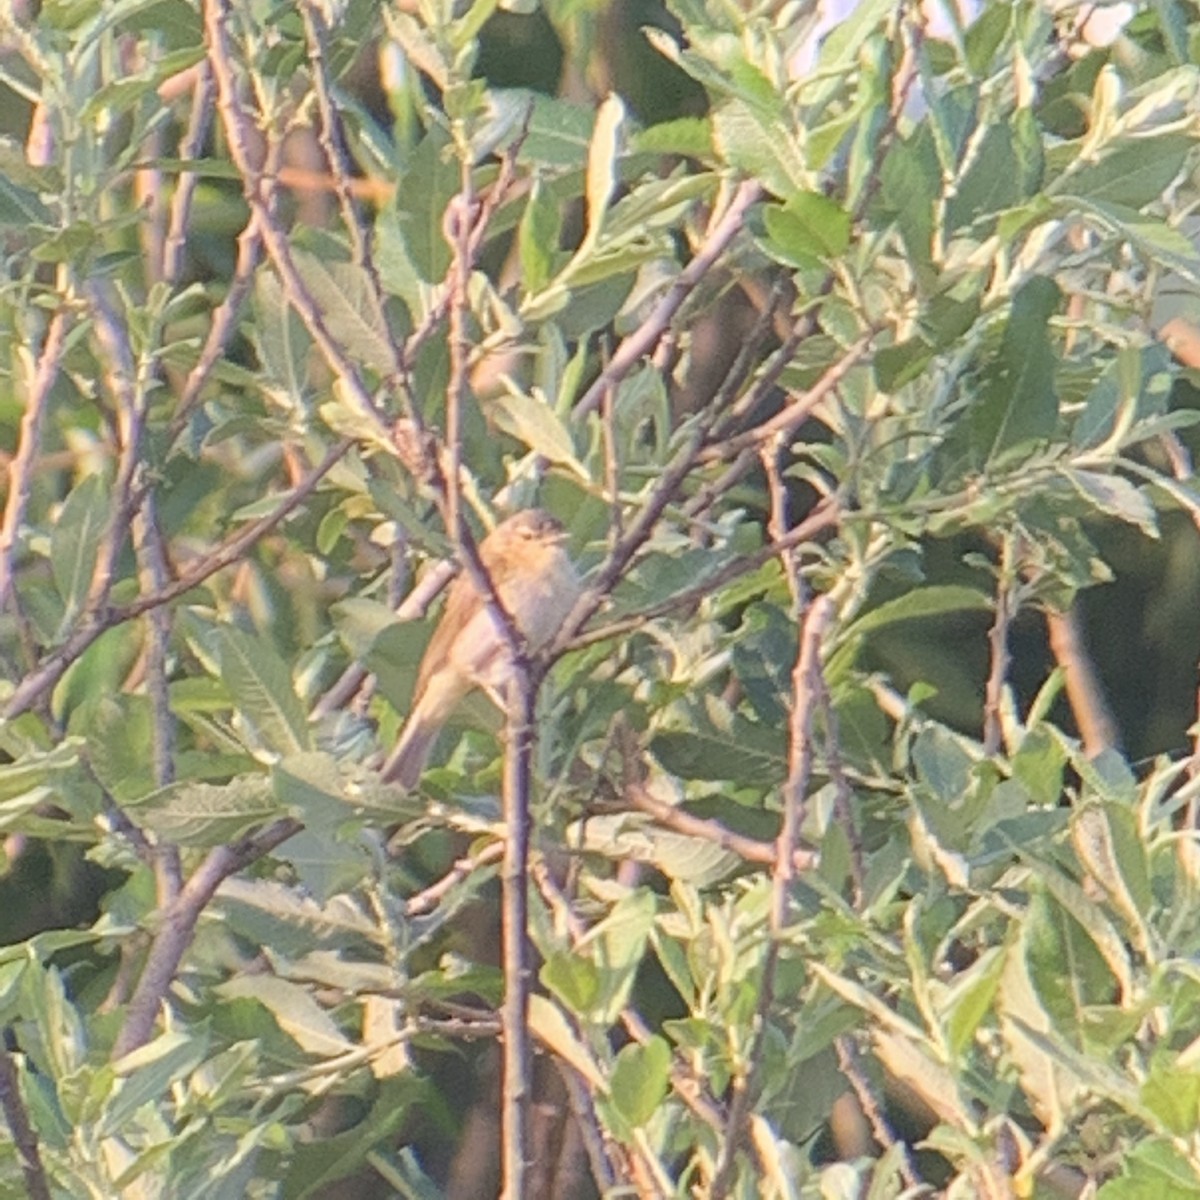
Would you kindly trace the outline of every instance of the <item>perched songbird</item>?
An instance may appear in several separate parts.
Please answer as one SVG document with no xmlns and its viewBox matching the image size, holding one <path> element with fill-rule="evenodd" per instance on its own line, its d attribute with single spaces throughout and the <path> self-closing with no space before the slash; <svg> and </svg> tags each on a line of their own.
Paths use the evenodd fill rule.
<svg viewBox="0 0 1200 1200">
<path fill-rule="evenodd" d="M 474 687 L 482 686 L 494 695 L 502 695 L 511 658 L 503 629 L 469 574 L 464 571 L 451 584 L 443 614 L 420 664 L 411 713 L 383 769 L 384 778 L 411 789 L 417 784 L 441 728 L 463 697 Z M 580 580 L 564 547 L 568 535 L 560 522 L 542 509 L 528 509 L 515 514 L 496 527 L 479 545 L 479 556 L 507 613 L 513 618 L 533 653 L 554 638 L 580 594 Z"/>
</svg>

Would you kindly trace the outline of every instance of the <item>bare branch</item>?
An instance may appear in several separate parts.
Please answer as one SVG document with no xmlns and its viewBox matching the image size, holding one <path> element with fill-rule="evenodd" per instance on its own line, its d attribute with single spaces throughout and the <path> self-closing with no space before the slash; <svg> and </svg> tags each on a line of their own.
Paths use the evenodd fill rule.
<svg viewBox="0 0 1200 1200">
<path fill-rule="evenodd" d="M 178 405 L 168 428 L 168 435 L 172 443 L 185 428 L 213 369 L 225 351 L 234 332 L 262 253 L 262 240 L 258 231 L 258 214 L 253 213 L 237 239 L 237 253 L 232 278 L 224 298 L 214 311 L 200 356 L 185 381 Z"/>
<path fill-rule="evenodd" d="M 29 1200 L 52 1200 L 52 1194 L 40 1155 L 37 1137 L 30 1122 L 20 1091 L 18 1070 L 8 1049 L 0 1044 L 0 1107 L 9 1129 L 21 1168 L 21 1172 Z"/>
<path fill-rule="evenodd" d="M 983 746 L 985 754 L 993 755 L 1001 748 L 1001 713 L 1003 694 L 1010 662 L 1008 647 L 1008 631 L 1012 616 L 1013 591 L 1016 584 L 1013 559 L 1015 535 L 1009 534 L 1003 537 L 997 577 L 993 621 L 989 634 L 991 664 L 985 688 Z"/>
<path fill-rule="evenodd" d="M 242 178 L 246 200 L 258 217 L 258 231 L 279 274 L 288 300 L 306 327 L 342 386 L 344 398 L 382 441 L 387 441 L 387 426 L 361 376 L 356 364 L 331 334 L 316 303 L 304 283 L 291 252 L 290 243 L 271 212 L 269 180 L 257 171 L 251 147 L 251 128 L 240 104 L 228 37 L 229 0 L 203 0 L 203 15 L 208 52 L 218 90 L 218 103 L 232 159 Z"/>
<path fill-rule="evenodd" d="M 764 865 L 774 865 L 778 851 L 777 844 L 738 834 L 717 820 L 698 817 L 677 806 L 657 798 L 642 785 L 627 781 L 622 791 L 622 800 L 653 819 L 659 824 L 681 834 L 711 842 L 749 862 Z M 793 852 L 792 861 L 796 870 L 808 870 L 817 865 L 818 856 L 816 852 L 797 847 Z"/>
<path fill-rule="evenodd" d="M 47 328 L 46 337 L 29 385 L 21 425 L 18 449 L 8 468 L 8 493 L 0 529 L 0 612 L 5 608 L 13 597 L 14 579 L 14 556 L 32 485 L 32 472 L 41 444 L 41 433 L 50 392 L 59 372 L 68 323 L 66 310 L 60 308 L 52 316 Z"/>
<path fill-rule="evenodd" d="M 812 728 L 819 697 L 821 674 L 820 654 L 823 638 L 834 614 L 834 604 L 828 596 L 818 596 L 811 605 L 800 629 L 799 648 L 793 673 L 793 694 L 790 728 L 789 773 L 783 788 L 784 815 L 776 845 L 769 922 L 770 934 L 759 991 L 754 1042 L 743 1068 L 735 1075 L 728 1126 L 718 1158 L 710 1195 L 716 1200 L 727 1196 L 733 1183 L 737 1152 L 742 1142 L 753 1099 L 754 1078 L 760 1070 L 771 1009 L 774 1003 L 774 983 L 796 870 L 794 856 L 813 759 Z"/>
<path fill-rule="evenodd" d="M 153 772 L 156 787 L 166 786 L 174 780 L 174 719 L 171 712 L 167 673 L 167 652 L 171 629 L 171 617 L 165 606 L 160 606 L 147 611 L 146 690 L 151 709 Z M 148 489 L 133 523 L 135 547 L 140 569 L 142 594 L 153 594 L 161 591 L 170 581 L 165 549 L 157 521 L 157 509 L 154 489 Z M 154 857 L 159 906 L 164 906 L 176 897 L 182 885 L 182 873 L 178 848 L 165 844 L 155 848 Z"/>
<path fill-rule="evenodd" d="M 841 503 L 835 495 L 819 503 L 805 519 L 780 540 L 770 543 L 753 553 L 737 557 L 692 587 L 684 589 L 637 613 L 572 636 L 566 648 L 573 649 L 618 637 L 641 628 L 645 622 L 700 602 L 728 583 L 754 570 L 777 555 L 800 545 L 826 530 L 836 526 L 842 515 Z"/>
<path fill-rule="evenodd" d="M 1076 607 L 1072 607 L 1063 613 L 1046 610 L 1045 616 L 1051 651 L 1058 666 L 1063 668 L 1067 698 L 1087 755 L 1093 756 L 1118 744 L 1120 732 L 1105 695 L 1104 689 L 1086 646 Z"/>
<path fill-rule="evenodd" d="M 112 1058 L 116 1060 L 149 1042 L 159 1012 L 184 955 L 190 945 L 200 916 L 222 882 L 299 832 L 302 827 L 299 822 L 287 817 L 233 845 L 214 848 L 161 913 L 161 919 L 140 977 L 127 1008 L 124 1022 L 114 1043 Z"/>
<path fill-rule="evenodd" d="M 161 591 L 138 599 L 126 605 L 88 613 L 67 640 L 19 682 L 3 711 L 3 717 L 12 718 L 28 710 L 48 691 L 53 688 L 66 670 L 103 632 L 181 596 L 223 568 L 238 560 L 258 541 L 278 525 L 312 493 L 323 478 L 347 452 L 354 442 L 345 438 L 329 450 L 322 461 L 291 491 L 274 511 L 246 526 L 243 530 L 190 567 Z"/>
<path fill-rule="evenodd" d="M 840 1067 L 851 1087 L 863 1113 L 867 1118 L 876 1140 L 883 1149 L 889 1150 L 898 1144 L 902 1146 L 898 1170 L 907 1188 L 915 1190 L 921 1184 L 908 1149 L 895 1134 L 879 1100 L 875 1095 L 862 1069 L 856 1048 L 849 1036 L 844 1035 L 835 1039 L 834 1045 Z"/>
<path fill-rule="evenodd" d="M 200 177 L 194 172 L 185 170 L 180 173 L 171 205 L 168 227 L 163 246 L 162 278 L 172 284 L 177 283 L 182 272 L 186 242 L 187 227 L 192 201 Z M 185 162 L 199 157 L 212 119 L 214 93 L 211 72 L 206 62 L 196 66 L 192 83 L 192 93 L 188 127 L 179 145 L 179 158 Z"/>
<path fill-rule="evenodd" d="M 651 351 L 667 331 L 673 318 L 687 298 L 709 272 L 743 227 L 748 211 L 762 195 L 761 186 L 755 181 L 746 181 L 739 186 L 724 211 L 716 214 L 703 243 L 644 322 L 624 339 L 605 368 L 573 408 L 573 417 L 579 419 L 596 409 L 608 389 L 625 377 L 642 358 Z"/>
<path fill-rule="evenodd" d="M 757 450 L 774 438 L 792 433 L 810 416 L 815 409 L 838 385 L 852 368 L 859 364 L 870 351 L 875 334 L 872 332 L 864 335 L 851 345 L 839 359 L 824 371 L 820 379 L 806 392 L 795 399 L 772 417 L 747 431 L 730 436 L 723 441 L 705 448 L 700 457 L 702 462 L 720 461 L 736 456 L 746 450 Z"/>
</svg>

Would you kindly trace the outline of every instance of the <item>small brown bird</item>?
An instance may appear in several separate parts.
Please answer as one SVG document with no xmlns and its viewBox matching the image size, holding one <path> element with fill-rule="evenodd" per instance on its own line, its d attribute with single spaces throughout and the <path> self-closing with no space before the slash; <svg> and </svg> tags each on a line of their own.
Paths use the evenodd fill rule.
<svg viewBox="0 0 1200 1200">
<path fill-rule="evenodd" d="M 474 687 L 481 686 L 497 697 L 503 692 L 511 660 L 503 630 L 468 573 L 462 573 L 451 584 L 443 614 L 420 664 L 410 715 L 382 770 L 383 778 L 411 789 L 417 784 L 441 728 L 463 697 Z M 561 522 L 540 508 L 520 511 L 499 524 L 479 545 L 480 558 L 506 611 L 515 621 L 531 651 L 537 651 L 555 636 L 580 594 L 580 580 L 564 548 L 568 536 Z"/>
</svg>

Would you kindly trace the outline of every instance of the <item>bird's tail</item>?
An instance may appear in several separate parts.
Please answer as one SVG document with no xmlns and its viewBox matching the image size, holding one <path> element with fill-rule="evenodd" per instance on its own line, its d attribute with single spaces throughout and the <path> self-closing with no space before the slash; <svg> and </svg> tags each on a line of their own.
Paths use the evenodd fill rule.
<svg viewBox="0 0 1200 1200">
<path fill-rule="evenodd" d="M 415 713 L 405 727 L 382 768 L 383 779 L 388 782 L 394 782 L 409 790 L 416 788 L 440 730 L 440 722 L 431 722 L 420 719 Z"/>
</svg>

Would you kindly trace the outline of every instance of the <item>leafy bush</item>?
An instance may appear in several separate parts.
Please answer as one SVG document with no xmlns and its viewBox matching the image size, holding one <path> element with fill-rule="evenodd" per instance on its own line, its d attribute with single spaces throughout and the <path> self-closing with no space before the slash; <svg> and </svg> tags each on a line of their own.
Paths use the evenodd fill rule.
<svg viewBox="0 0 1200 1200">
<path fill-rule="evenodd" d="M 1166 511 L 1200 522 L 1187 445 L 1196 287 L 1197 12 L 1184 2 L 1143 6 L 1108 46 L 1089 45 L 1085 6 L 986 0 L 971 13 L 863 0 L 830 25 L 803 4 L 759 8 L 678 0 L 645 32 L 636 7 L 547 4 L 537 16 L 450 5 L 45 2 L 36 18 L 3 17 L 9 136 L 3 145 L 2 422 L 9 466 L 0 539 L 1 770 L 12 917 L 0 963 L 4 1195 L 313 1196 L 351 1175 L 359 1195 L 482 1195 L 498 1186 L 470 1123 L 499 1120 L 505 1195 L 896 1196 L 1194 1196 L 1200 1188 L 1195 759 L 1125 760 L 1079 641 L 1073 598 L 1111 575 L 1100 542 L 1115 522 L 1153 538 Z M 462 707 L 416 793 L 381 782 L 377 766 L 407 710 L 437 591 L 498 516 L 537 502 L 565 520 L 588 588 L 554 646 L 517 672 L 504 715 L 478 695 Z M 475 75 L 481 47 L 550 28 L 563 48 L 557 97 Z M 631 43 L 658 51 L 651 78 L 686 100 L 671 119 L 646 124 L 617 93 L 584 95 Z M 1058 664 L 1013 662 L 1014 621 L 1045 612 Z M 49 861 L 95 911 L 76 923 L 40 879 Z"/>
</svg>

